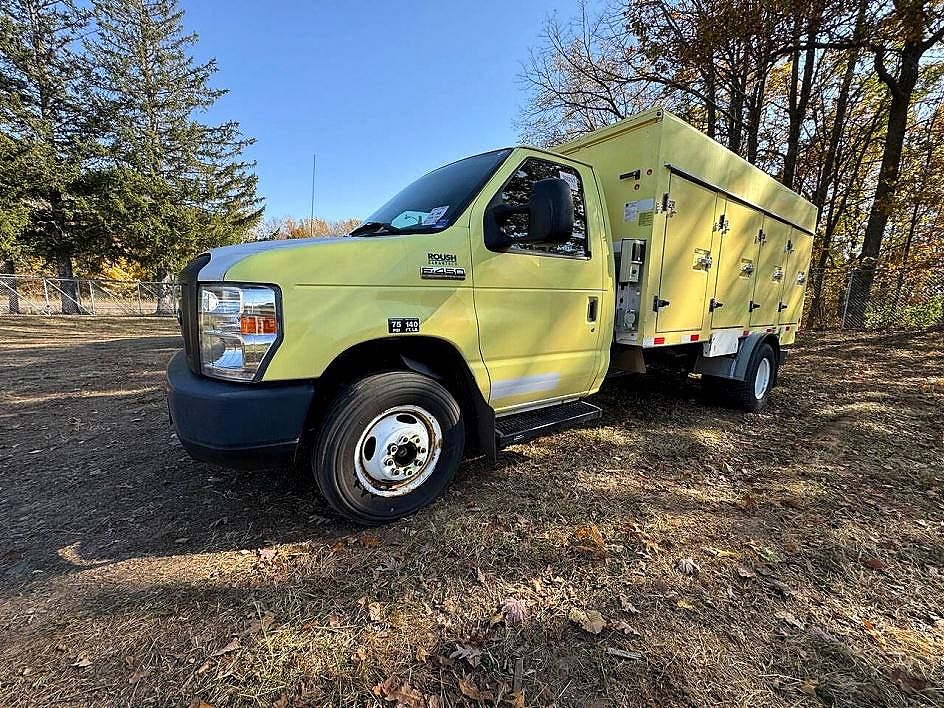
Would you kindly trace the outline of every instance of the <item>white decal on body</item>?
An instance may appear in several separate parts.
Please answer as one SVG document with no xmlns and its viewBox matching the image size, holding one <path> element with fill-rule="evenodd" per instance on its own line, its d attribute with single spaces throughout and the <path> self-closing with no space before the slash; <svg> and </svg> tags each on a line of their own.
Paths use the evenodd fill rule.
<svg viewBox="0 0 944 708">
<path fill-rule="evenodd" d="M 560 373 L 555 372 L 549 374 L 535 375 L 493 382 L 491 388 L 491 400 L 506 398 L 510 396 L 535 393 L 553 390 L 558 386 L 560 379 Z"/>
</svg>

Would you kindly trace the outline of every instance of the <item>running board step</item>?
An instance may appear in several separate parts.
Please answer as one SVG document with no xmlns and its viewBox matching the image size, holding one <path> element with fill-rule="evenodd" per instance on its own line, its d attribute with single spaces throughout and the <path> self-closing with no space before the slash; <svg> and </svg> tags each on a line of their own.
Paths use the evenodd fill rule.
<svg viewBox="0 0 944 708">
<path fill-rule="evenodd" d="M 602 415 L 601 409 L 584 401 L 576 401 L 510 415 L 496 420 L 496 441 L 499 448 L 528 441 L 588 421 L 599 419 Z"/>
</svg>

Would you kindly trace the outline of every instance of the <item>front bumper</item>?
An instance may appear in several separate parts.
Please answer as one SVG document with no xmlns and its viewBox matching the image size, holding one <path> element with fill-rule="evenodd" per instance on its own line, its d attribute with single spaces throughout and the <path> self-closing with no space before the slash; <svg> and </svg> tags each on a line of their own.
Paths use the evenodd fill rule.
<svg viewBox="0 0 944 708">
<path fill-rule="evenodd" d="M 314 385 L 310 383 L 270 384 L 243 384 L 224 382 L 194 374 L 190 369 L 184 351 L 179 351 L 167 366 L 168 406 L 172 422 L 182 446 L 196 459 L 232 468 L 253 469 L 291 463 L 295 455 L 314 393 Z"/>
</svg>

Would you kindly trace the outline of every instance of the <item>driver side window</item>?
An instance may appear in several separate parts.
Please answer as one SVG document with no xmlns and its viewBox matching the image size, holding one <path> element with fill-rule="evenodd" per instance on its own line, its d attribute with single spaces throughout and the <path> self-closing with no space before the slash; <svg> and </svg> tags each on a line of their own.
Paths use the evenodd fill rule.
<svg viewBox="0 0 944 708">
<path fill-rule="evenodd" d="M 528 233 L 529 216 L 526 211 L 509 215 L 501 226 L 502 232 L 512 240 L 513 244 L 509 250 L 523 252 L 581 258 L 589 257 L 585 203 L 581 179 L 576 169 L 572 167 L 537 158 L 528 158 L 520 166 L 504 186 L 500 194 L 501 200 L 510 207 L 522 207 L 527 205 L 531 196 L 533 184 L 539 180 L 551 178 L 565 180 L 570 184 L 574 203 L 574 227 L 572 236 L 566 241 L 558 244 L 528 244 L 517 240 Z"/>
</svg>

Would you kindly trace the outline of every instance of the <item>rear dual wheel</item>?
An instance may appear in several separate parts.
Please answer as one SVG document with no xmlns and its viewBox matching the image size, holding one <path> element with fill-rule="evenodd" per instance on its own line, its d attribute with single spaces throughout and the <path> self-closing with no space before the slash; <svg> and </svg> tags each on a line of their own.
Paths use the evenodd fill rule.
<svg viewBox="0 0 944 708">
<path fill-rule="evenodd" d="M 758 412 L 768 404 L 771 390 L 776 382 L 777 374 L 777 357 L 770 344 L 763 343 L 754 350 L 745 372 L 745 379 L 741 381 L 708 376 L 703 376 L 703 386 L 709 393 L 722 399 L 739 409 L 749 412 Z"/>
<path fill-rule="evenodd" d="M 328 503 L 341 514 L 359 523 L 378 524 L 408 516 L 429 503 L 442 492 L 457 470 L 464 447 L 464 426 L 459 405 L 449 391 L 432 379 L 412 372 L 389 372 L 366 377 L 346 387 L 330 405 L 312 454 L 312 468 L 318 486 Z"/>
</svg>

